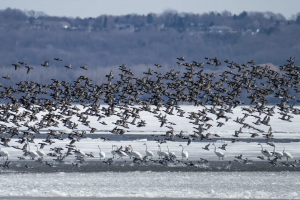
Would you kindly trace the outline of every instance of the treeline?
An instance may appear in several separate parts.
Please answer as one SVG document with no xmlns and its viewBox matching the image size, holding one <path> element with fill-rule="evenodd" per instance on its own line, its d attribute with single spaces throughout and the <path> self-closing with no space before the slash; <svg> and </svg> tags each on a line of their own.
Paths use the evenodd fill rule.
<svg viewBox="0 0 300 200">
<path fill-rule="evenodd" d="M 100 84 L 111 69 L 118 75 L 118 66 L 124 64 L 137 75 L 150 68 L 155 69 L 154 64 L 162 64 L 160 72 L 164 73 L 173 69 L 180 71 L 181 66 L 176 65 L 176 57 L 184 56 L 187 62 L 205 62 L 204 57 L 216 57 L 221 61 L 227 60 L 242 64 L 254 59 L 259 64 L 272 63 L 274 67 L 285 64 L 285 60 L 291 56 L 296 57 L 295 64 L 299 63 L 300 47 L 300 16 L 290 20 L 285 19 L 282 15 L 268 12 L 243 12 L 237 16 L 226 11 L 219 13 L 212 12 L 201 14 L 179 13 L 172 11 L 167 11 L 162 14 L 112 16 L 102 15 L 96 18 L 73 18 L 49 16 L 41 12 L 30 11 L 26 12 L 10 8 L 0 11 L 0 54 L 1 60 L 0 65 L 2 76 L 10 75 L 10 80 L 1 79 L 0 83 L 4 86 L 10 86 L 21 80 L 30 81 L 36 81 L 44 84 L 50 82 L 51 78 L 71 82 L 81 75 L 89 76 L 95 84 Z M 13 64 L 22 61 L 33 68 L 27 76 L 25 67 L 15 71 Z M 228 67 L 223 61 L 220 67 L 205 65 L 204 70 L 224 70 Z M 212 32 L 210 28 L 215 26 L 224 27 L 230 31 L 222 31 Z M 49 60 L 49 69 L 40 65 Z M 86 71 L 79 68 L 86 63 L 88 67 Z M 73 69 L 68 69 L 63 66 L 71 64 Z M 53 59 L 58 57 L 62 58 L 61 63 Z"/>
</svg>

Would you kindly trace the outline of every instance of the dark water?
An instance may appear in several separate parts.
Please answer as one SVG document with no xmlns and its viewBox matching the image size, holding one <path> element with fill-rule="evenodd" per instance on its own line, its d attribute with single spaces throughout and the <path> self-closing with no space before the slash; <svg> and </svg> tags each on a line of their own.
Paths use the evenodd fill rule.
<svg viewBox="0 0 300 200">
<path fill-rule="evenodd" d="M 170 163 L 167 165 L 162 165 L 157 163 L 139 164 L 133 163 L 132 160 L 128 161 L 114 161 L 111 166 L 102 162 L 104 161 L 87 161 L 81 164 L 79 162 L 76 167 L 76 165 L 70 162 L 62 163 L 48 162 L 54 165 L 50 167 L 44 163 L 40 163 L 36 161 L 13 161 L 9 164 L 9 168 L 0 168 L 0 173 L 41 173 L 64 172 L 104 172 L 108 171 L 113 172 L 123 172 L 142 171 L 165 172 L 163 171 L 176 172 L 185 172 L 224 171 L 237 171 L 242 172 L 247 171 L 251 172 L 258 171 L 271 171 L 275 172 L 288 171 L 300 171 L 300 167 L 289 167 L 282 165 L 282 161 L 278 161 L 277 166 L 272 165 L 267 161 L 255 161 L 251 164 L 241 164 L 233 161 L 230 168 L 228 168 L 228 161 L 211 161 L 207 164 L 201 164 L 196 161 L 191 161 L 197 166 L 186 166 L 184 163 L 186 162 L 176 164 Z"/>
</svg>

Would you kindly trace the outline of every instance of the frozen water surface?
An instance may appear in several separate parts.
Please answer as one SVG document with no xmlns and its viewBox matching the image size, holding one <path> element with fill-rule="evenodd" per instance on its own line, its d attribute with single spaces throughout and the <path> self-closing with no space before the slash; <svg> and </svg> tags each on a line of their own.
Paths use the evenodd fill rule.
<svg viewBox="0 0 300 200">
<path fill-rule="evenodd" d="M 76 142 L 76 147 L 86 153 L 94 152 L 92 153 L 98 158 L 98 145 L 100 145 L 107 158 L 111 157 L 110 151 L 113 143 L 119 146 L 127 146 L 131 144 L 135 150 L 145 155 L 145 147 L 143 143 L 147 142 L 149 150 L 153 151 L 155 155 L 154 158 L 158 158 L 156 153 L 158 149 L 156 141 L 153 141 L 154 137 L 149 138 L 150 134 L 155 134 L 159 135 L 164 134 L 169 129 L 165 127 L 160 128 L 160 124 L 157 118 L 150 112 L 140 111 L 141 119 L 145 119 L 147 123 L 146 127 L 137 127 L 129 124 L 130 130 L 123 135 L 133 134 L 139 135 L 139 140 L 122 141 L 123 136 L 114 135 L 107 131 L 114 129 L 115 125 L 111 122 L 115 122 L 119 118 L 115 116 L 104 118 L 100 121 L 106 121 L 108 125 L 102 125 L 97 121 L 97 117 L 89 116 L 90 125 L 97 128 L 96 134 L 99 138 L 82 138 L 80 142 Z M 273 147 L 266 145 L 262 133 L 258 133 L 259 137 L 251 138 L 249 133 L 258 131 L 245 128 L 242 129 L 243 133 L 241 133 L 237 139 L 241 140 L 240 142 L 232 143 L 230 141 L 235 130 L 239 130 L 242 125 L 232 121 L 238 117 L 243 117 L 242 105 L 233 109 L 233 114 L 225 113 L 232 118 L 222 127 L 216 127 L 216 115 L 207 114 L 215 120 L 210 122 L 213 126 L 208 130 L 203 133 L 215 133 L 220 134 L 221 138 L 212 137 L 219 148 L 223 143 L 228 143 L 227 150 L 224 152 L 226 156 L 226 160 L 234 159 L 234 157 L 242 153 L 244 158 L 254 159 L 261 154 L 261 147 L 257 145 L 258 141 L 262 143 L 265 149 L 272 151 Z M 274 138 L 281 141 L 275 141 L 276 145 L 276 150 L 282 152 L 285 144 L 286 151 L 290 152 L 295 159 L 299 159 L 299 153 L 300 129 L 299 127 L 300 115 L 294 115 L 292 122 L 288 122 L 280 120 L 279 110 L 275 108 L 276 114 L 271 117 L 270 123 L 274 134 Z M 162 150 L 167 152 L 167 144 L 171 152 L 175 152 L 178 157 L 181 158 L 181 148 L 179 144 L 185 145 L 185 150 L 189 152 L 189 157 L 195 160 L 201 157 L 206 159 L 215 160 L 219 158 L 214 154 L 212 144 L 210 147 L 210 151 L 206 151 L 201 148 L 212 141 L 204 140 L 199 143 L 199 138 L 186 147 L 187 140 L 175 138 L 176 142 L 169 142 L 166 144 L 162 144 Z M 198 107 L 182 105 L 180 107 L 186 111 L 185 117 L 179 117 L 175 115 L 168 115 L 167 120 L 177 124 L 173 125 L 175 134 L 183 130 L 185 135 L 192 134 L 197 126 L 188 122 L 196 121 L 185 118 L 190 114 L 187 112 L 197 112 L 204 107 Z M 50 148 L 57 147 L 63 147 L 70 142 L 68 139 L 60 140 L 55 139 L 55 143 L 51 145 L 46 145 L 43 150 L 46 154 L 50 152 Z M 2 146 L 2 150 L 10 152 L 10 160 L 17 160 L 17 157 L 22 156 L 23 152 L 20 150 Z M 252 115 L 246 118 L 245 123 L 248 123 L 267 132 L 270 126 L 260 125 L 258 126 L 253 124 L 256 120 Z M 102 142 L 100 138 L 103 134 L 108 134 L 106 137 L 114 136 L 117 141 L 110 141 Z M 79 124 L 78 130 L 86 130 L 89 132 L 88 128 L 77 121 L 79 117 L 73 116 L 72 120 Z M 10 143 L 10 146 L 23 146 L 17 143 L 18 139 L 14 137 Z M 70 132 L 68 129 L 60 124 L 59 127 L 53 129 Z M 37 139 L 40 137 L 47 137 L 44 135 L 36 135 L 35 143 L 40 143 L 43 139 Z M 44 160 L 52 160 L 52 158 L 45 155 Z M 35 146 L 31 144 L 31 150 L 36 150 Z M 20 130 L 27 130 L 27 127 L 20 127 Z M 143 135 L 147 136 L 149 140 L 143 139 Z M 164 139 L 164 136 L 155 137 L 155 138 Z M 40 131 L 43 134 L 49 129 Z M 224 118 L 217 121 L 224 122 Z M 36 115 L 39 117 L 45 112 Z M 35 122 L 30 122 L 30 125 L 34 125 Z M 82 106 L 76 106 L 84 110 Z M 164 115 L 164 111 L 160 112 Z M 262 118 L 266 115 L 262 114 Z"/>
<path fill-rule="evenodd" d="M 100 173 L 55 173 L 41 174 L 37 173 L 33 174 L 1 174 L 0 191 L 0 196 L 39 197 L 141 197 L 156 198 L 160 197 L 171 198 L 229 198 L 238 199 L 242 198 L 247 199 L 300 199 L 299 187 L 300 183 L 299 176 L 299 172 L 215 172 L 125 172 L 121 173 L 113 172 L 102 172 Z"/>
<path fill-rule="evenodd" d="M 85 138 L 76 143 L 76 147 L 86 153 L 92 152 L 95 158 L 90 158 L 86 157 L 86 160 L 99 160 L 99 150 L 98 145 L 100 145 L 102 150 L 106 155 L 106 159 L 112 157 L 111 151 L 113 143 L 118 146 L 118 147 L 132 145 L 134 151 L 139 151 L 144 157 L 146 148 L 146 146 L 142 144 L 147 143 L 148 149 L 154 153 L 153 159 L 158 159 L 157 150 L 158 152 L 158 143 L 155 141 L 140 140 L 130 141 L 106 141 L 104 142 L 100 139 L 95 139 Z M 246 158 L 258 160 L 256 156 L 261 156 L 261 146 L 256 144 L 258 142 L 238 142 L 232 143 L 229 141 L 219 140 L 215 142 L 218 151 L 224 152 L 225 156 L 224 160 L 233 160 L 238 155 L 243 154 L 243 158 Z M 181 159 L 182 148 L 180 144 L 184 145 L 184 150 L 189 152 L 189 160 L 199 160 L 200 157 L 211 160 L 218 160 L 218 158 L 215 154 L 213 145 L 209 146 L 209 151 L 202 149 L 206 144 L 213 143 L 209 141 L 197 142 L 193 142 L 187 147 L 187 141 L 183 142 L 168 142 L 165 144 L 161 144 L 162 151 L 168 152 L 167 145 L 169 148 L 170 152 L 174 152 L 179 159 Z M 292 142 L 290 143 L 276 143 L 276 151 L 282 152 L 285 146 L 286 151 L 291 153 L 294 159 L 291 160 L 299 159 L 299 142 Z M 16 161 L 24 153 L 20 150 L 2 146 L 1 149 L 9 152 L 10 155 L 9 160 Z M 58 147 L 63 147 L 71 141 L 64 138 L 64 140 L 55 140 L 56 143 L 50 145 L 46 145 L 43 150 L 47 154 L 51 152 L 49 148 Z M 16 139 L 10 142 L 11 146 L 21 146 Z M 262 144 L 264 148 L 272 152 L 274 148 L 263 143 Z M 44 161 L 51 161 L 55 158 L 48 156 L 44 156 Z M 226 152 L 218 148 L 224 144 L 227 143 Z M 74 154 L 65 159 L 70 161 L 75 160 Z M 31 150 L 37 150 L 34 144 L 30 144 Z M 42 142 L 42 139 L 35 139 L 36 144 Z M 2 159 L 0 157 L 0 164 Z"/>
<path fill-rule="evenodd" d="M 49 171 L 51 169 L 64 171 L 67 167 L 62 167 L 53 161 L 53 157 L 45 156 L 43 160 L 53 163 L 57 168 L 47 168 L 44 163 L 43 170 L 37 172 L 35 168 L 27 171 L 35 173 L 19 173 L 27 170 L 21 160 L 16 159 L 24 153 L 20 150 L 2 146 L 2 150 L 9 152 L 11 163 L 10 169 L 0 168 L 0 196 L 33 197 L 126 197 L 201 198 L 221 198 L 270 199 L 300 199 L 299 189 L 300 177 L 299 167 L 295 168 L 282 167 L 280 159 L 277 169 L 266 161 L 249 165 L 251 170 L 246 169 L 239 171 L 244 165 L 233 162 L 232 172 L 221 172 L 217 170 L 209 171 L 186 172 L 193 168 L 180 169 L 175 172 L 168 172 L 168 170 L 152 172 L 125 172 L 129 166 L 117 166 L 115 172 L 100 172 L 91 170 L 87 173 L 82 173 L 83 166 L 72 173 L 36 173 Z M 129 124 L 130 131 L 124 134 L 140 135 L 138 140 L 122 140 L 102 142 L 99 138 L 102 134 L 108 134 L 115 126 L 112 122 L 120 118 L 114 116 L 102 119 L 109 125 L 101 125 L 96 117 L 89 116 L 90 126 L 99 129 L 95 132 L 99 137 L 92 138 L 82 138 L 75 146 L 86 153 L 94 152 L 95 158 L 86 158 L 87 162 L 92 163 L 96 162 L 103 163 L 99 161 L 98 144 L 106 154 L 106 159 L 112 157 L 110 151 L 113 144 L 125 146 L 132 145 L 135 150 L 145 155 L 145 141 L 148 145 L 148 149 L 154 152 L 154 159 L 158 159 L 157 152 L 157 143 L 152 138 L 148 140 L 143 138 L 152 134 L 163 134 L 169 129 L 165 127 L 161 128 L 158 119 L 151 113 L 141 111 L 140 115 L 147 123 L 146 127 L 139 128 Z M 258 132 L 244 128 L 239 138 L 240 142 L 233 143 L 229 142 L 235 130 L 243 126 L 233 121 L 237 117 L 243 117 L 242 107 L 238 107 L 233 110 L 233 114 L 225 114 L 232 118 L 221 128 L 216 127 L 215 115 L 207 114 L 215 120 L 210 123 L 214 126 L 204 133 L 218 133 L 222 138 L 213 138 L 218 148 L 224 143 L 228 143 L 225 153 L 225 160 L 222 166 L 235 159 L 237 155 L 243 154 L 243 158 L 247 158 L 259 162 L 257 156 L 261 155 L 261 147 L 256 144 L 261 141 L 265 150 L 273 151 L 273 147 L 266 145 L 261 132 L 255 139 L 250 138 L 250 132 Z M 294 158 L 288 161 L 299 160 L 299 145 L 300 133 L 299 124 L 300 116 L 295 114 L 290 123 L 279 119 L 278 109 L 276 108 L 276 114 L 272 116 L 270 122 L 276 141 L 276 150 L 282 152 L 285 144 L 286 151 L 290 152 Z M 163 151 L 167 151 L 167 145 L 181 160 L 181 148 L 178 144 L 182 144 L 189 153 L 189 160 L 197 161 L 200 157 L 207 159 L 211 162 L 218 160 L 211 144 L 209 152 L 201 148 L 212 141 L 206 140 L 199 142 L 199 138 L 186 147 L 186 141 L 178 140 L 161 145 Z M 204 107 L 179 106 L 186 111 L 185 117 L 167 116 L 168 121 L 177 123 L 173 125 L 176 134 L 183 130 L 185 135 L 192 134 L 196 125 L 188 122 L 195 121 L 187 119 L 188 112 L 197 112 Z M 70 140 L 55 140 L 54 144 L 45 146 L 43 150 L 46 154 L 52 152 L 49 148 L 58 147 L 64 147 Z M 244 121 L 266 132 L 270 127 L 262 125 L 258 126 L 253 124 L 256 120 L 252 115 Z M 79 123 L 78 130 L 90 130 L 79 121 L 77 116 L 73 116 L 72 121 Z M 67 165 L 72 167 L 71 163 L 76 162 L 74 155 L 66 157 L 66 163 L 61 165 Z M 11 146 L 23 146 L 17 143 L 18 138 L 12 138 Z M 71 132 L 60 124 L 55 130 Z M 39 164 L 34 161 L 30 161 L 27 156 L 26 161 L 30 166 Z M 38 143 L 42 141 L 41 135 L 37 135 L 35 142 Z M 103 171 L 110 170 L 110 166 L 106 165 Z M 282 170 L 298 171 L 296 172 L 279 172 Z M 27 127 L 20 127 L 20 130 L 27 130 Z M 37 150 L 32 143 L 31 150 Z M 257 164 L 261 164 L 262 168 L 256 168 Z M 0 164 L 6 162 L 0 158 Z M 143 170 L 137 166 L 134 170 Z M 268 173 L 268 168 L 275 171 Z M 40 132 L 45 134 L 47 129 Z M 38 117 L 46 113 L 39 113 Z M 224 118 L 217 121 L 224 122 Z M 98 167 L 96 163 L 90 165 Z M 157 138 L 164 139 L 163 135 Z M 29 123 L 34 126 L 34 121 Z M 175 168 L 169 167 L 170 171 Z M 164 111 L 160 112 L 165 115 Z M 128 162 L 132 162 L 127 158 Z"/>
<path fill-rule="evenodd" d="M 213 133 L 217 133 L 222 137 L 232 138 L 233 132 L 243 126 L 233 121 L 238 117 L 242 118 L 247 111 L 242 111 L 242 107 L 250 107 L 248 106 L 238 106 L 232 110 L 234 113 L 226 113 L 226 116 L 232 117 L 225 123 L 224 119 L 216 120 L 216 115 L 209 113 L 206 115 L 214 120 L 208 122 L 213 125 L 207 132 Z M 280 112 L 278 108 L 275 108 L 275 114 L 271 117 L 270 124 L 275 135 L 275 138 L 298 138 L 299 140 L 300 132 L 299 125 L 300 115 L 293 115 L 291 122 L 283 121 L 278 118 L 282 116 L 277 112 Z M 197 127 L 199 126 L 188 122 L 193 122 L 196 120 L 191 120 L 187 118 L 189 116 L 189 112 L 197 112 L 205 108 L 201 106 L 197 107 L 185 105 L 180 105 L 180 108 L 186 112 L 183 117 L 178 117 L 179 113 L 174 112 L 174 115 L 167 115 L 168 122 L 173 122 L 177 125 L 172 125 L 172 126 L 177 134 L 182 130 L 187 134 L 192 134 L 195 129 L 192 127 Z M 155 114 L 146 111 L 142 111 L 138 114 L 142 117 L 136 121 L 146 120 L 147 125 L 144 127 L 138 127 L 135 125 L 128 124 L 130 129 L 127 133 L 134 134 L 160 134 L 169 130 L 167 127 L 160 127 L 160 121 L 154 116 Z M 113 114 L 112 116 L 103 118 L 99 121 L 97 116 L 89 116 L 90 126 L 97 129 L 96 134 L 106 134 L 116 126 L 113 122 L 115 122 L 121 118 Z M 266 132 L 267 132 L 270 126 L 260 125 L 256 125 L 252 123 L 258 120 L 252 116 L 248 116 L 244 122 L 249 124 Z M 75 115 L 70 120 L 78 124 L 78 130 L 85 130 L 89 133 L 90 128 L 78 121 L 80 118 Z M 53 127 L 50 129 L 70 132 L 73 131 L 64 127 L 62 122 L 60 122 L 57 127 Z M 258 132 L 253 130 L 244 128 L 243 130 L 245 134 L 240 135 L 241 138 L 249 138 L 250 136 L 249 132 Z M 42 111 L 36 115 L 38 119 L 41 119 L 43 114 L 44 115 L 48 113 Z M 217 121 L 223 122 L 226 124 L 221 127 L 217 127 Z M 251 114 L 259 116 L 263 119 L 267 115 L 263 114 L 259 115 L 257 112 Z M 80 109 L 79 113 L 85 110 L 82 105 L 75 105 Z M 27 130 L 27 127 L 21 125 L 20 130 Z M 105 121 L 108 125 L 103 125 L 98 122 L 103 121 Z M 164 108 L 158 113 L 165 115 Z M 26 109 L 20 108 L 18 115 Z M 8 126 L 15 126 L 10 122 L 5 124 Z M 29 122 L 30 126 L 34 126 L 36 122 Z M 41 133 L 46 133 L 47 129 L 41 129 Z M 116 108 L 116 113 L 121 111 L 120 109 Z M 100 109 L 103 107 L 108 107 L 105 105 L 101 105 Z M 129 118 L 129 123 L 134 118 Z M 294 108 L 300 109 L 299 105 Z M 153 105 L 151 109 L 155 108 Z M 59 113 L 56 111 L 52 113 Z"/>
</svg>

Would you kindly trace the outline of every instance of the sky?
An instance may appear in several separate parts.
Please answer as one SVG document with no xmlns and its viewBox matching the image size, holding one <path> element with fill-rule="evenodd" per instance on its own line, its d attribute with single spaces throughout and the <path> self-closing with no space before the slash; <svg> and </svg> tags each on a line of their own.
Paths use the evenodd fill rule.
<svg viewBox="0 0 300 200">
<path fill-rule="evenodd" d="M 290 19 L 300 11 L 300 0 L 223 0 L 148 0 L 73 0 L 1 0 L 0 9 L 13 8 L 24 10 L 29 10 L 42 11 L 48 15 L 53 16 L 80 17 L 80 18 L 95 17 L 105 14 L 110 15 L 143 14 L 154 13 L 160 14 L 167 10 L 175 10 L 179 12 L 193 13 L 197 13 L 199 14 L 212 11 L 221 12 L 225 10 L 229 11 L 233 14 L 238 14 L 244 11 L 258 11 L 262 12 L 266 11 L 270 11 L 274 13 L 280 13 L 288 19 Z"/>
</svg>

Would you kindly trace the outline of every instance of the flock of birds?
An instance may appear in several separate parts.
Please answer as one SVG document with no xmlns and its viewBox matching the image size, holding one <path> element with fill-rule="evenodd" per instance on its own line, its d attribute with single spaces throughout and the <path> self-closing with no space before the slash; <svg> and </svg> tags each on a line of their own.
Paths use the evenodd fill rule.
<svg viewBox="0 0 300 200">
<path fill-rule="evenodd" d="M 120 72 L 119 79 L 114 81 L 115 76 L 112 70 L 106 77 L 108 82 L 98 85 L 92 84 L 92 80 L 85 76 L 81 76 L 74 82 L 69 82 L 52 79 L 52 84 L 41 84 L 31 81 L 22 81 L 16 84 L 16 88 L 12 86 L 3 88 L 0 92 L 0 99 L 7 102 L 0 105 L 0 131 L 1 137 L 0 156 L 7 159 L 2 167 L 9 167 L 9 152 L 1 150 L 1 146 L 19 149 L 23 155 L 17 158 L 24 160 L 27 156 L 51 167 L 54 164 L 43 160 L 44 157 L 55 157 L 54 161 L 61 163 L 68 157 L 75 154 L 75 160 L 81 163 L 85 161 L 85 157 L 94 157 L 93 153 L 85 153 L 76 147 L 77 143 L 88 134 L 92 134 L 106 126 L 105 118 L 117 116 L 114 129 L 110 130 L 111 134 L 122 135 L 129 131 L 129 125 L 141 128 L 147 126 L 147 122 L 140 115 L 140 111 L 151 112 L 159 122 L 159 127 L 165 127 L 169 129 L 159 140 L 157 135 L 153 135 L 153 140 L 157 141 L 159 148 L 157 152 L 158 160 L 152 158 L 155 154 L 149 150 L 146 143 L 145 155 L 133 150 L 131 145 L 124 148 L 113 145 L 111 153 L 112 157 L 102 162 L 111 165 L 116 156 L 132 158 L 134 163 L 148 163 L 173 164 L 182 163 L 188 166 L 197 166 L 192 161 L 188 161 L 188 153 L 182 144 L 181 160 L 178 160 L 174 152 L 165 152 L 161 150 L 160 144 L 173 141 L 179 138 L 187 140 L 187 146 L 197 139 L 201 141 L 208 141 L 213 137 L 217 138 L 221 135 L 209 133 L 209 129 L 213 126 L 210 122 L 215 120 L 207 114 L 215 116 L 217 121 L 217 127 L 221 127 L 232 118 L 227 115 L 233 112 L 233 108 L 245 104 L 241 100 L 241 96 L 246 95 L 250 102 L 250 106 L 242 108 L 244 116 L 233 120 L 241 126 L 233 135 L 230 141 L 233 143 L 238 141 L 239 136 L 245 128 L 253 130 L 251 138 L 262 136 L 267 144 L 274 147 L 273 151 L 265 150 L 260 142 L 262 156 L 257 157 L 263 161 L 267 156 L 269 164 L 278 165 L 278 159 L 286 158 L 282 165 L 296 167 L 296 163 L 289 163 L 288 159 L 294 158 L 287 151 L 278 152 L 273 141 L 275 136 L 269 123 L 271 118 L 275 113 L 275 107 L 279 110 L 281 120 L 291 122 L 293 115 L 300 115 L 300 109 L 293 107 L 298 101 L 294 94 L 300 92 L 298 88 L 300 84 L 300 67 L 294 65 L 294 58 L 291 57 L 286 65 L 280 66 L 280 71 L 271 70 L 269 66 L 260 66 L 255 64 L 255 60 L 242 64 L 226 61 L 228 69 L 214 73 L 204 73 L 205 65 L 214 66 L 220 66 L 222 62 L 215 58 L 205 58 L 208 63 L 201 63 L 194 61 L 188 64 L 183 57 L 179 57 L 177 63 L 181 69 L 177 72 L 173 69 L 164 74 L 150 68 L 145 72 L 143 77 L 136 77 L 130 69 L 124 64 L 119 67 Z M 196 126 L 193 134 L 175 133 L 175 123 L 168 120 L 169 115 L 188 118 L 192 124 Z M 187 102 L 204 108 L 185 115 L 185 111 L 180 108 L 180 104 Z M 214 152 L 218 158 L 224 160 L 227 143 L 218 149 L 214 142 Z M 41 134 L 40 130 L 48 130 L 46 139 L 36 145 L 35 140 L 35 134 Z M 17 71 L 24 65 L 27 69 L 27 74 L 34 68 L 23 62 L 13 65 Z M 274 107 L 267 106 L 269 97 L 276 98 L 281 102 Z M 55 140 L 69 140 L 65 147 L 55 147 Z M 251 164 L 252 160 L 244 159 L 240 156 L 236 156 L 236 161 L 243 164 Z M 90 124 L 93 117 L 97 118 L 99 125 L 93 128 Z M 79 123 L 85 126 L 90 132 L 77 130 Z M 99 158 L 104 160 L 105 154 L 99 145 Z M 11 146 L 10 142 L 14 139 L 23 146 Z M 258 125 L 269 127 L 269 131 L 265 133 L 262 129 L 257 128 Z M 53 146 L 47 154 L 42 149 L 47 145 Z M 255 119 L 253 124 L 245 123 L 246 117 Z M 69 131 L 57 131 L 52 128 L 60 126 Z M 49 60 L 40 65 L 44 67 L 49 67 Z M 209 163 L 206 159 L 201 158 L 198 163 Z M 33 143 L 38 150 L 34 151 L 29 146 Z M 210 143 L 201 149 L 209 150 Z M 62 58 L 54 58 L 55 62 L 61 62 Z M 100 101 L 104 102 L 107 106 L 100 107 Z M 87 65 L 79 67 L 88 71 Z M 82 105 L 84 110 L 77 108 L 78 104 Z M 2 77 L 7 80 L 11 77 L 7 75 Z M 160 64 L 155 64 L 156 68 L 162 68 Z M 69 63 L 66 68 L 73 69 Z M 111 139 L 102 137 L 103 141 Z M 38 117 L 42 112 L 47 113 Z M 76 116 L 77 120 L 71 118 Z"/>
</svg>

